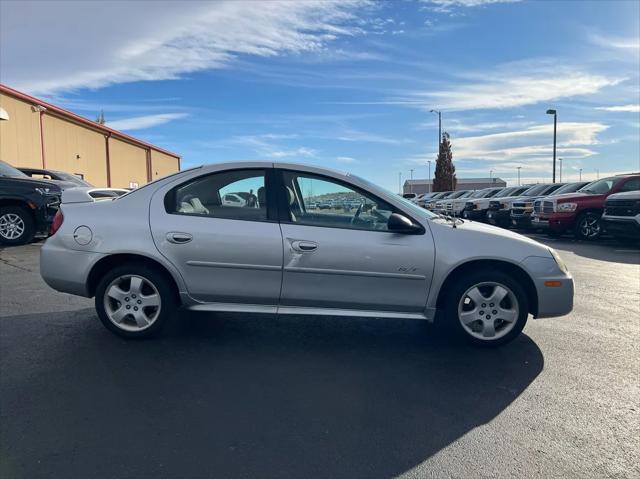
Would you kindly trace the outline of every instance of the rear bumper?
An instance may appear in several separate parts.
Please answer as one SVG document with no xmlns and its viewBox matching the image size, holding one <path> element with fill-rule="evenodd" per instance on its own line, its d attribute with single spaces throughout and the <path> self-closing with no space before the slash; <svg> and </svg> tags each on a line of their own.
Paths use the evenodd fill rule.
<svg viewBox="0 0 640 479">
<path fill-rule="evenodd" d="M 57 244 L 57 239 L 55 235 L 44 242 L 40 252 L 40 275 L 49 286 L 58 291 L 81 296 L 89 297 L 88 278 L 91 269 L 96 262 L 106 255 L 99 253 L 75 250 Z"/>
</svg>

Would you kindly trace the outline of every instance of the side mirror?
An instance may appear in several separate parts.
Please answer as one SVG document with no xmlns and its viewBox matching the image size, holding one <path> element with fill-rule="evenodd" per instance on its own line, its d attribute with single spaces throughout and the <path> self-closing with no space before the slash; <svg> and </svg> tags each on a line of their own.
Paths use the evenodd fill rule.
<svg viewBox="0 0 640 479">
<path fill-rule="evenodd" d="M 396 233 L 405 234 L 420 234 L 423 230 L 421 226 L 413 224 L 411 220 L 406 217 L 402 215 L 397 213 L 392 213 L 388 219 L 387 226 L 388 230 Z"/>
</svg>

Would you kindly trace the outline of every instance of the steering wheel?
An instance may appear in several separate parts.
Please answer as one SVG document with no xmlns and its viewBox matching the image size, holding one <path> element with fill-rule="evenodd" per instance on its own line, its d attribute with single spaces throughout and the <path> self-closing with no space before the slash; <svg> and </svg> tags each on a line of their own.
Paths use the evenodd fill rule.
<svg viewBox="0 0 640 479">
<path fill-rule="evenodd" d="M 350 222 L 351 225 L 354 225 L 361 213 L 363 208 L 363 203 L 360 203 L 353 217 Z"/>
</svg>

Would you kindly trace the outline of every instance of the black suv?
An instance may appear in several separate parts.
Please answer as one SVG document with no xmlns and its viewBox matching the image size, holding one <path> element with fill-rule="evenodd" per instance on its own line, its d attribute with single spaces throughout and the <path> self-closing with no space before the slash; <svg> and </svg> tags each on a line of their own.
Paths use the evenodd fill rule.
<svg viewBox="0 0 640 479">
<path fill-rule="evenodd" d="M 0 244 L 11 245 L 19 245 L 29 243 L 37 233 L 48 233 L 53 218 L 59 207 L 62 189 L 60 185 L 52 181 L 32 179 L 17 169 L 0 160 Z"/>
</svg>

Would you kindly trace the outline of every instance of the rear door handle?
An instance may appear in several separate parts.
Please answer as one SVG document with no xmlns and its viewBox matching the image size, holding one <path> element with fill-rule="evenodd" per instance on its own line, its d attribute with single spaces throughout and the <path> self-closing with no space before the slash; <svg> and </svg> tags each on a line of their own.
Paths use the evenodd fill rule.
<svg viewBox="0 0 640 479">
<path fill-rule="evenodd" d="M 169 232 L 166 236 L 167 240 L 172 243 L 177 244 L 184 244 L 190 242 L 193 238 L 191 234 L 180 232 Z"/>
<path fill-rule="evenodd" d="M 296 251 L 303 253 L 313 252 L 318 249 L 318 244 L 314 242 L 308 241 L 296 240 L 291 243 L 292 248 Z"/>
</svg>

